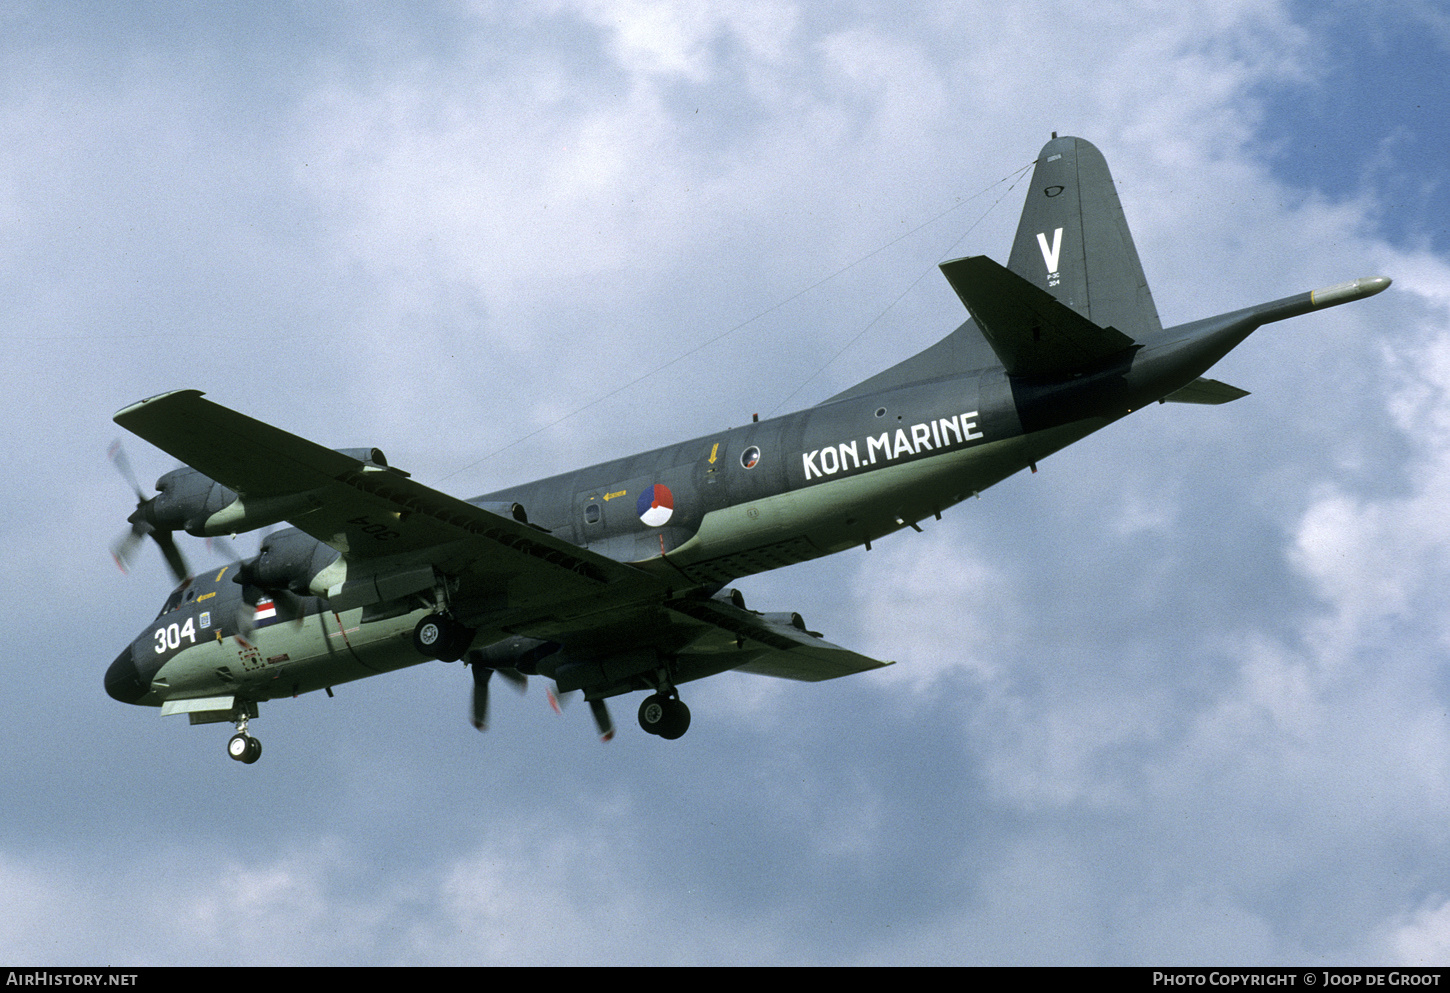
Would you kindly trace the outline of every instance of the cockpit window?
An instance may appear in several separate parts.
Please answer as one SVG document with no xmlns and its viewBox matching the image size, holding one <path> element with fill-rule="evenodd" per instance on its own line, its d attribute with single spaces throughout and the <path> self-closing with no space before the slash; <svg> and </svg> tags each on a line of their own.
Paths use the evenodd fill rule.
<svg viewBox="0 0 1450 993">
<path fill-rule="evenodd" d="M 189 579 L 175 589 L 168 597 L 159 613 L 158 617 L 178 609 L 185 602 L 190 602 L 196 594 Z"/>
</svg>

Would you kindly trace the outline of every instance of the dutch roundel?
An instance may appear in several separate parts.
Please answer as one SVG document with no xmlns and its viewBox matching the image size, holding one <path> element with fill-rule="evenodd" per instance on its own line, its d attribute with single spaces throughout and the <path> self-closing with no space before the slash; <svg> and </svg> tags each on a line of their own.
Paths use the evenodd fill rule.
<svg viewBox="0 0 1450 993">
<path fill-rule="evenodd" d="M 660 484 L 654 484 L 643 491 L 637 502 L 637 512 L 641 520 L 649 526 L 658 527 L 668 522 L 673 514 L 674 504 L 673 495 L 667 486 Z"/>
</svg>

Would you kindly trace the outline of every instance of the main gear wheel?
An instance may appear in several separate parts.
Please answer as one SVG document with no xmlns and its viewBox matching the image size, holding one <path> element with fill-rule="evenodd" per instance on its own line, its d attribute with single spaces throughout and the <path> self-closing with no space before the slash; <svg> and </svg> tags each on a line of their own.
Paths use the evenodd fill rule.
<svg viewBox="0 0 1450 993">
<path fill-rule="evenodd" d="M 638 715 L 638 720 L 642 729 L 649 733 L 671 740 L 679 738 L 687 731 L 690 724 L 690 712 L 687 706 L 677 698 L 656 693 L 647 697 L 641 704 Z"/>
<path fill-rule="evenodd" d="M 424 617 L 415 628 L 413 640 L 416 651 L 425 656 L 448 662 L 459 661 L 471 645 L 476 633 L 474 629 L 466 627 L 444 615 L 435 613 Z"/>
</svg>

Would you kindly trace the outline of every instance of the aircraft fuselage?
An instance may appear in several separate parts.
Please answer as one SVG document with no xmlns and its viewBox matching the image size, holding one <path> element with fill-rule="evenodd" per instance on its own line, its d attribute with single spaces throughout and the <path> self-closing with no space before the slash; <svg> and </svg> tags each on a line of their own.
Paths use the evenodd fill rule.
<svg viewBox="0 0 1450 993">
<path fill-rule="evenodd" d="M 173 561 L 170 531 L 215 535 L 288 520 L 299 527 L 268 536 L 258 558 L 188 578 L 106 673 L 106 691 L 119 700 L 190 714 L 194 723 L 235 720 L 232 757 L 254 762 L 261 748 L 244 730 L 257 701 L 321 689 L 428 660 L 467 658 L 475 668 L 475 724 L 485 723 L 487 675 L 495 671 L 551 676 L 561 690 L 584 689 L 604 736 L 614 733 L 602 700 L 631 690 L 654 689 L 639 714 L 644 729 L 667 738 L 682 735 L 690 720 L 673 686 L 729 669 L 814 681 L 886 665 L 824 641 L 796 615 L 754 613 L 725 585 L 738 578 L 872 543 L 930 518 L 1154 401 L 1219 404 L 1247 394 L 1202 375 L 1257 327 L 1378 293 L 1390 280 L 1365 278 L 1163 330 L 1105 164 L 1088 142 L 1054 136 L 1039 159 L 1008 269 L 980 255 L 940 266 L 973 318 L 934 346 L 811 408 L 461 501 L 410 480 L 373 449 L 330 450 L 180 390 L 139 402 L 115 415 L 118 422 L 187 462 L 132 514 L 133 536 L 155 535 Z"/>
</svg>

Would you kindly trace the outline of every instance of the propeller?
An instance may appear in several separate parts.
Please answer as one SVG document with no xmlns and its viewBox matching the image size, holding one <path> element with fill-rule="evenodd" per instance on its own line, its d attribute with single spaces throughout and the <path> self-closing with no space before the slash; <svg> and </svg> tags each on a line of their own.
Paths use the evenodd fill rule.
<svg viewBox="0 0 1450 993">
<path fill-rule="evenodd" d="M 476 729 L 483 731 L 487 729 L 488 717 L 488 685 L 494 673 L 498 673 L 515 689 L 521 694 L 527 690 L 527 676 L 515 668 L 505 667 L 496 668 L 485 664 L 483 651 L 473 650 L 465 654 L 464 665 L 471 666 L 474 683 L 472 697 L 471 720 Z"/>
<path fill-rule="evenodd" d="M 547 691 L 547 699 L 552 710 L 559 715 L 563 714 L 564 707 L 568 704 L 571 699 L 571 691 L 559 693 L 551 686 Z"/>
<path fill-rule="evenodd" d="M 258 576 L 260 560 L 272 531 L 262 533 L 258 546 L 258 554 L 251 559 L 235 561 L 233 581 L 242 586 L 242 601 L 237 612 L 237 639 L 249 646 L 261 611 L 270 610 L 290 618 L 293 624 L 299 627 L 306 622 L 304 599 L 285 587 L 265 582 Z"/>
<path fill-rule="evenodd" d="M 592 713 L 602 741 L 611 741 L 615 733 L 615 728 L 604 700 L 600 699 L 593 699 L 589 701 Z"/>
<path fill-rule="evenodd" d="M 614 737 L 615 728 L 604 699 L 589 699 L 588 702 L 602 742 L 608 742 Z M 551 687 L 548 692 L 549 703 L 555 713 L 562 714 L 564 708 L 573 698 L 574 690 L 558 693 Z"/>
<path fill-rule="evenodd" d="M 136 508 L 128 518 L 131 528 L 111 547 L 113 558 L 123 573 L 127 573 L 138 548 L 149 535 L 158 545 L 172 574 L 178 583 L 186 581 L 192 574 L 176 543 L 172 532 L 157 529 L 146 518 L 146 508 L 150 502 L 139 483 L 119 440 L 110 445 L 108 456 L 137 497 Z"/>
<path fill-rule="evenodd" d="M 237 638 L 245 644 L 251 646 L 251 636 L 256 628 L 260 613 L 265 609 L 287 616 L 295 626 L 301 627 L 306 621 L 305 606 L 301 598 L 286 590 L 269 590 L 252 584 L 243 578 L 246 563 L 241 563 L 238 577 L 234 580 L 243 585 L 242 602 L 237 611 Z"/>
</svg>

